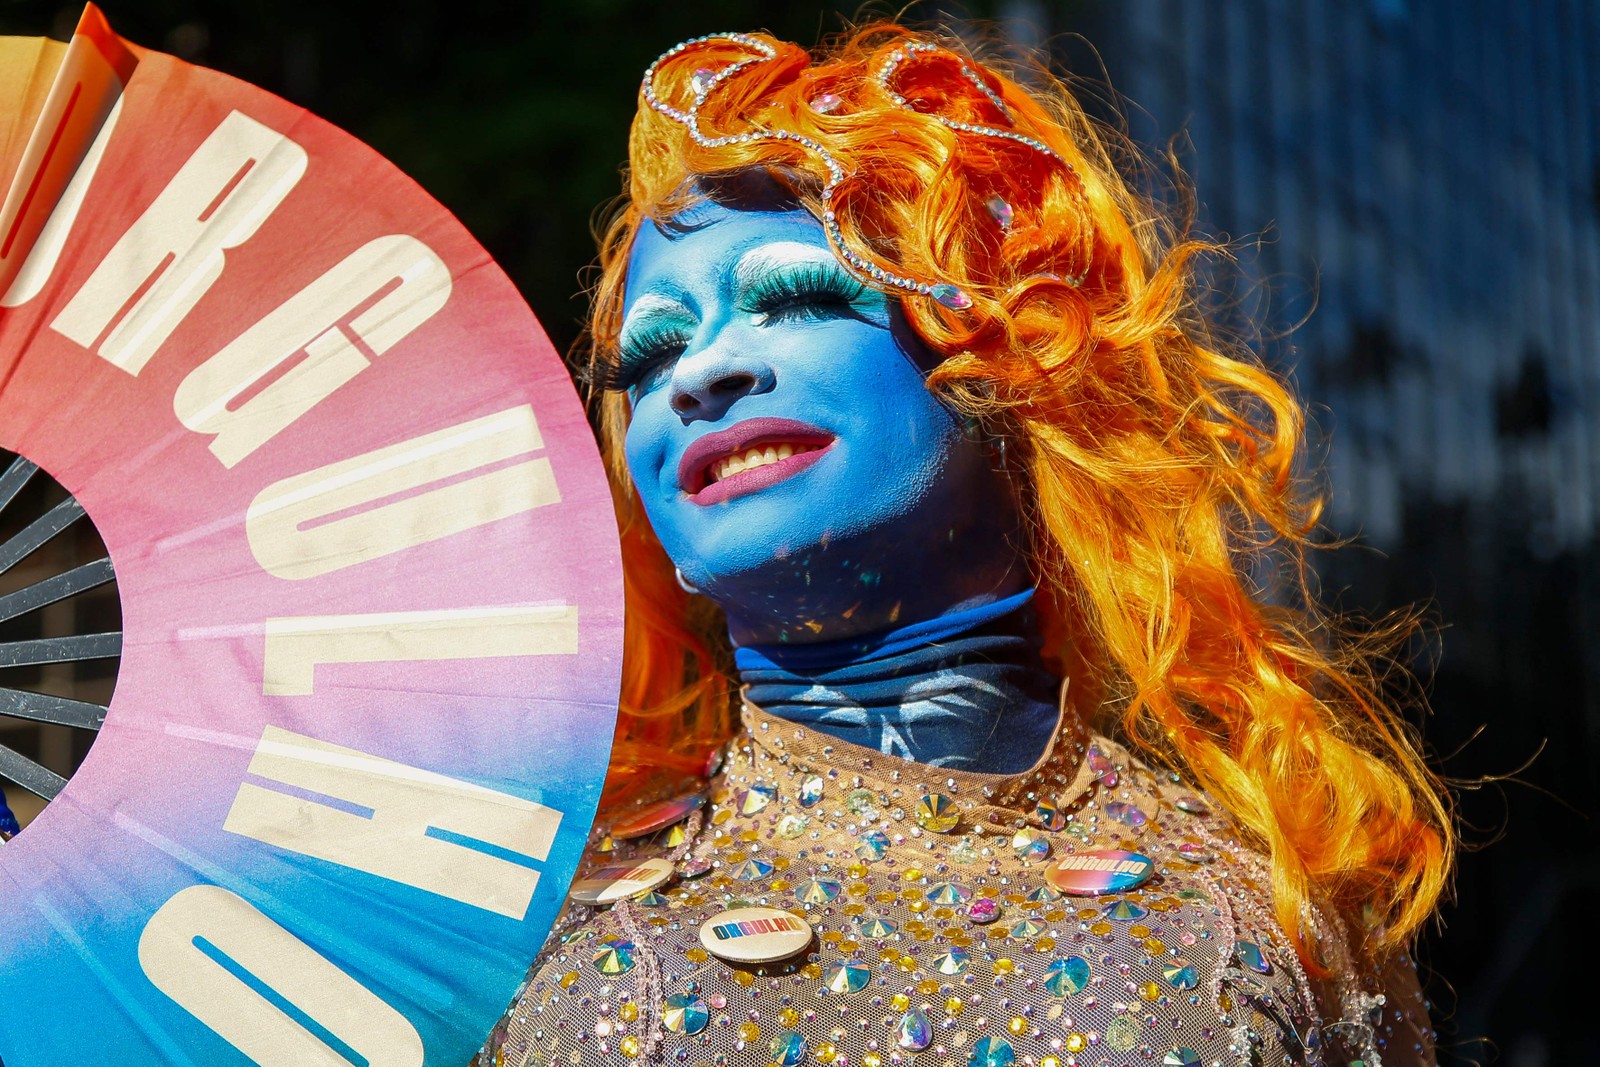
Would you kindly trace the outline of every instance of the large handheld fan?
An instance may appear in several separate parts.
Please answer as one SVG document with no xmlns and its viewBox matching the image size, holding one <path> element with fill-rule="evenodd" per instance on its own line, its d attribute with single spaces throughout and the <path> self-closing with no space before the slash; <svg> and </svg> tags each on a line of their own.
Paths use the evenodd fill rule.
<svg viewBox="0 0 1600 1067">
<path fill-rule="evenodd" d="M 0 713 L 99 731 L 82 767 L 66 782 L 14 752 L 0 750 L 0 773 L 51 801 L 0 853 L 0 1057 L 8 1067 L 107 1064 L 451 1065 L 468 1060 L 514 990 L 564 897 L 597 801 L 614 718 L 621 631 L 620 571 L 611 501 L 580 404 L 540 328 L 500 271 L 446 211 L 367 147 L 292 105 L 233 79 L 122 42 L 91 7 L 71 43 L 0 38 L 0 447 L 17 454 L 0 478 L 0 507 L 30 478 L 54 477 L 71 495 L 0 546 L 1 570 L 86 515 L 104 539 L 110 562 L 91 562 L 0 599 L 4 618 L 115 580 L 122 607 L 121 662 L 109 707 L 17 690 L 0 691 Z M 0 644 L 0 664 L 116 654 L 116 633 Z"/>
</svg>

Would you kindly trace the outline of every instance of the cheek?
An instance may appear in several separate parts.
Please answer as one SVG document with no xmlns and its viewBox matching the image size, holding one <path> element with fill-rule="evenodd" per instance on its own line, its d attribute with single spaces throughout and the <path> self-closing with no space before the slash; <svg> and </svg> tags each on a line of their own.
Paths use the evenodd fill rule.
<svg viewBox="0 0 1600 1067">
<path fill-rule="evenodd" d="M 624 456 L 629 473 L 636 486 L 648 496 L 659 483 L 663 460 L 668 444 L 668 436 L 660 420 L 654 417 L 650 409 L 650 401 L 647 397 L 644 404 L 634 406 L 624 440 Z"/>
</svg>

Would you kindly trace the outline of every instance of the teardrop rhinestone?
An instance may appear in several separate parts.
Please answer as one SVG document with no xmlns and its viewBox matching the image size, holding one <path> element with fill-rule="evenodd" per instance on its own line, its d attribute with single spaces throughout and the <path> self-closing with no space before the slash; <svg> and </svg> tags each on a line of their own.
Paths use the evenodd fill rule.
<svg viewBox="0 0 1600 1067">
<path fill-rule="evenodd" d="M 804 779 L 801 784 L 798 798 L 802 807 L 808 808 L 817 804 L 823 797 L 825 782 L 821 776 L 813 775 Z"/>
<path fill-rule="evenodd" d="M 1210 807 L 1201 799 L 1192 795 L 1185 795 L 1177 798 L 1174 803 L 1179 810 L 1189 814 L 1203 815 L 1209 813 Z"/>
<path fill-rule="evenodd" d="M 961 289 L 949 283 L 940 283 L 931 287 L 929 294 L 938 303 L 953 310 L 964 310 L 971 307 L 973 302 L 969 296 Z"/>
<path fill-rule="evenodd" d="M 1235 947 L 1235 951 L 1239 960 L 1245 967 L 1262 974 L 1269 974 L 1272 970 L 1271 964 L 1265 957 L 1259 945 L 1253 942 L 1245 941 L 1237 941 Z"/>
<path fill-rule="evenodd" d="M 842 98 L 835 93 L 824 93 L 811 100 L 810 105 L 813 110 L 822 114 L 833 114 L 842 104 Z"/>
<path fill-rule="evenodd" d="M 708 92 L 715 78 L 715 72 L 708 68 L 699 68 L 692 73 L 691 80 L 691 88 L 697 96 L 703 95 Z"/>
<path fill-rule="evenodd" d="M 1013 223 L 1014 213 L 1010 204 L 1000 196 L 994 195 L 986 200 L 985 205 L 991 215 L 1003 231 L 1009 231 Z"/>
<path fill-rule="evenodd" d="M 896 1028 L 896 1042 L 900 1048 L 915 1052 L 927 1048 L 932 1040 L 932 1027 L 925 1013 L 919 1008 L 913 1007 L 903 1014 Z"/>
<path fill-rule="evenodd" d="M 1091 745 L 1088 752 L 1088 762 L 1091 770 L 1099 781 L 1108 787 L 1115 787 L 1118 783 L 1118 776 L 1108 757 L 1097 746 Z"/>
<path fill-rule="evenodd" d="M 1144 827 L 1148 820 L 1144 811 L 1135 805 L 1127 802 L 1119 801 L 1113 801 L 1106 805 L 1106 814 L 1113 820 L 1131 828 L 1138 829 Z"/>
</svg>

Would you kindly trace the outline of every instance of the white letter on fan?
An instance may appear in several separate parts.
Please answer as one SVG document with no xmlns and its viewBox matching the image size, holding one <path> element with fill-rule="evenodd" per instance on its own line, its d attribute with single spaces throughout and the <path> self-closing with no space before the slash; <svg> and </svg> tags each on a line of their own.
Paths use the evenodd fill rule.
<svg viewBox="0 0 1600 1067">
<path fill-rule="evenodd" d="M 348 1060 L 196 946 L 197 939 L 206 942 L 354 1050 L 373 1067 L 420 1067 L 425 1057 L 419 1034 L 401 1014 L 238 895 L 215 885 L 193 885 L 174 894 L 149 919 L 138 942 L 139 963 L 152 984 L 257 1064 L 293 1064 L 297 1067 L 351 1067 Z"/>
<path fill-rule="evenodd" d="M 232 112 L 208 136 L 153 202 L 121 238 L 53 322 L 51 327 L 90 351 L 109 326 L 112 330 L 96 350 L 103 358 L 135 376 L 221 274 L 226 251 L 249 239 L 301 178 L 309 162 L 303 147 L 239 112 Z"/>
<path fill-rule="evenodd" d="M 281 480 L 261 491 L 246 511 L 246 533 L 256 560 L 269 573 L 284 579 L 308 579 L 559 501 L 560 497 L 548 458 L 530 458 L 483 473 L 472 474 L 542 448 L 542 441 L 530 406 L 524 405 Z"/>
<path fill-rule="evenodd" d="M 248 783 L 242 784 L 223 827 L 227 831 L 394 881 L 521 921 L 530 906 L 539 875 L 525 866 L 429 835 L 432 827 L 537 860 L 546 859 L 563 815 L 559 811 L 528 800 L 267 725 L 248 769 L 251 774 L 372 810 L 369 817 Z"/>
<path fill-rule="evenodd" d="M 266 623 L 263 695 L 278 696 L 308 695 L 313 691 L 313 670 L 318 663 L 364 663 L 571 654 L 578 652 L 578 614 L 575 606 L 508 606 L 310 617 L 269 618 Z"/>
<path fill-rule="evenodd" d="M 225 467 L 231 468 L 370 364 L 356 342 L 364 344 L 373 355 L 381 355 L 444 306 L 451 292 L 450 271 L 431 248 L 410 236 L 390 235 L 369 241 L 188 374 L 174 394 L 174 411 L 188 429 L 215 436 L 209 447 Z M 235 409 L 227 407 L 301 351 L 306 357 Z M 353 319 L 350 312 L 396 280 L 400 283 Z"/>
</svg>

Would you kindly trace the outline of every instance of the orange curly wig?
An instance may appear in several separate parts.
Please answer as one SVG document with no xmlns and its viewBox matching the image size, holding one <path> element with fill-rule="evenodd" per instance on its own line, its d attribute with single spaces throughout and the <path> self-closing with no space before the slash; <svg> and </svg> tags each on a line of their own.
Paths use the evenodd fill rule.
<svg viewBox="0 0 1600 1067">
<path fill-rule="evenodd" d="M 719 82 L 698 113 L 708 135 L 783 129 L 822 143 L 846 173 L 830 203 L 849 246 L 902 276 L 960 287 L 974 302 L 959 312 L 899 289 L 910 325 L 943 360 L 927 382 L 948 404 L 1004 440 L 1031 531 L 1032 560 L 1052 664 L 1073 679 L 1077 708 L 1150 759 L 1186 774 L 1227 808 L 1247 836 L 1270 857 L 1276 910 L 1311 967 L 1304 904 L 1313 903 L 1359 919 L 1374 954 L 1403 944 L 1432 913 L 1447 886 L 1455 847 L 1447 795 L 1385 691 L 1393 648 L 1415 628 L 1409 619 L 1364 630 L 1335 623 L 1308 594 L 1306 556 L 1321 504 L 1299 473 L 1304 414 L 1289 390 L 1241 345 L 1223 343 L 1208 325 L 1194 263 L 1213 244 L 1174 237 L 1165 213 L 1134 192 L 1113 163 L 1128 147 L 1092 121 L 1058 80 L 1037 92 L 967 55 L 960 43 L 880 23 L 854 32 L 820 55 L 762 36 L 777 54 Z M 622 519 L 628 607 L 623 714 L 608 795 L 614 803 L 646 767 L 698 772 L 709 749 L 733 733 L 727 638 L 716 610 L 683 593 L 628 484 L 621 446 L 629 414 L 625 396 L 595 392 Z M 759 139 L 706 148 L 679 122 L 643 105 L 632 127 L 628 191 L 604 235 L 591 329 L 590 381 L 599 382 L 616 346 L 628 253 L 636 230 L 706 194 L 696 180 L 765 169 L 820 218 L 828 170 L 817 154 L 792 141 Z M 750 57 L 749 45 L 716 39 L 660 64 L 654 84 L 668 106 L 688 107 L 694 74 Z M 874 74 L 910 41 L 939 44 L 896 72 L 896 102 Z M 1046 144 L 1060 159 L 1014 141 L 965 133 L 938 119 L 1008 128 Z M 1014 209 L 1014 224 L 1001 229 L 985 204 L 997 195 Z"/>
</svg>

